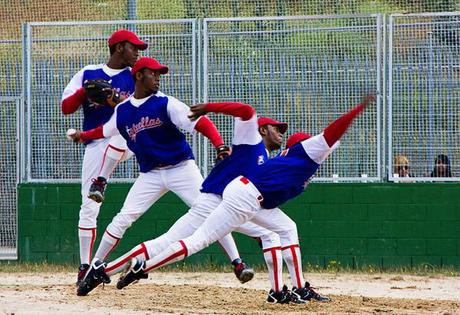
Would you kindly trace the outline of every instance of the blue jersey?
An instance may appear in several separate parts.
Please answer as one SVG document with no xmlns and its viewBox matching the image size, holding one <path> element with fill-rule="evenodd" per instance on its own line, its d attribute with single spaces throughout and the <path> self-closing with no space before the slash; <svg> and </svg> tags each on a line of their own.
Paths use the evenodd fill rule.
<svg viewBox="0 0 460 315">
<path fill-rule="evenodd" d="M 116 107 L 116 112 L 107 124 L 104 125 L 104 133 L 105 137 L 121 134 L 126 141 L 129 149 L 135 154 L 140 167 L 140 172 L 147 172 L 155 168 L 177 164 L 183 161 L 194 158 L 190 146 L 186 140 L 184 133 L 177 128 L 179 127 L 193 133 L 195 123 L 190 122 L 187 116 L 189 112 L 189 107 L 174 98 L 158 92 L 156 95 L 152 95 L 143 99 L 136 99 L 132 96 Z"/>
<path fill-rule="evenodd" d="M 221 196 L 228 183 L 238 176 L 242 175 L 247 177 L 252 173 L 257 166 L 261 165 L 268 159 L 266 150 L 263 141 L 258 131 L 257 118 L 255 114 L 251 119 L 244 121 L 239 118 L 235 118 L 235 130 L 232 145 L 232 154 L 217 164 L 203 182 L 201 192 L 206 193 L 213 193 Z"/>
<path fill-rule="evenodd" d="M 246 177 L 253 183 L 262 195 L 263 199 L 263 207 L 267 209 L 272 209 L 301 194 L 315 174 L 322 162 L 337 146 L 329 148 L 322 134 L 305 140 L 285 151 L 283 155 L 270 159 Z"/>
<path fill-rule="evenodd" d="M 130 96 L 134 91 L 134 82 L 129 67 L 120 70 L 107 67 L 107 65 L 99 64 L 101 65 L 90 65 L 85 67 L 76 74 L 75 75 L 64 90 L 62 99 L 66 98 L 70 95 L 74 94 L 77 90 L 81 88 L 86 80 L 103 79 L 109 81 L 113 88 L 117 90 L 122 96 Z M 114 110 L 111 106 L 95 106 L 86 99 L 82 105 L 83 111 L 83 125 L 82 129 L 85 131 L 95 128 L 107 122 L 113 114 Z"/>
</svg>

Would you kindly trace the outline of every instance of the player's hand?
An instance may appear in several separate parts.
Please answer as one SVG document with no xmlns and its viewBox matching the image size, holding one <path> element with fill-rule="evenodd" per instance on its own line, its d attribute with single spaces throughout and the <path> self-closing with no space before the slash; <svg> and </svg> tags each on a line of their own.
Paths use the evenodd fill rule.
<svg viewBox="0 0 460 315">
<path fill-rule="evenodd" d="M 79 130 L 72 129 L 68 129 L 66 133 L 66 135 L 67 139 L 76 143 L 80 143 L 82 142 L 81 137 L 81 131 Z"/>
<path fill-rule="evenodd" d="M 114 89 L 112 88 L 106 88 L 102 90 L 107 94 L 107 98 L 106 101 L 109 106 L 114 107 L 120 103 L 121 102 L 125 100 L 125 97 L 124 97 L 118 92 Z"/>
<path fill-rule="evenodd" d="M 370 104 L 376 101 L 376 97 L 375 93 L 371 93 L 364 96 L 363 97 L 361 104 L 362 104 L 366 107 Z"/>
<path fill-rule="evenodd" d="M 190 108 L 191 114 L 187 116 L 191 121 L 195 121 L 196 120 L 200 117 L 207 114 L 207 111 L 204 109 L 206 108 L 206 104 L 198 104 L 193 106 Z"/>
<path fill-rule="evenodd" d="M 96 79 L 92 80 L 86 80 L 82 83 L 85 90 L 85 93 L 92 106 L 98 107 L 106 105 L 112 105 L 108 103 L 110 98 L 114 103 L 117 101 L 117 94 L 119 98 L 119 93 L 115 91 L 112 87 L 110 82 L 106 80 L 102 79 Z"/>
<path fill-rule="evenodd" d="M 223 144 L 216 148 L 216 153 L 215 164 L 217 164 L 223 160 L 227 157 L 231 155 L 231 148 L 228 146 Z"/>
</svg>

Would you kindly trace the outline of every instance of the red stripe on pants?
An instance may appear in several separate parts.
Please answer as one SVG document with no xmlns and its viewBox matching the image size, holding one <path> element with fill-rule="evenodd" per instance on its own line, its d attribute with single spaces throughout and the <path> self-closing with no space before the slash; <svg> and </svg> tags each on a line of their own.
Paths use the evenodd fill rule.
<svg viewBox="0 0 460 315">
<path fill-rule="evenodd" d="M 115 269 L 131 260 L 133 258 L 144 252 L 144 249 L 142 248 L 134 252 L 130 255 L 122 260 L 116 264 L 115 264 L 109 268 L 105 268 L 105 272 L 109 272 Z"/>
<path fill-rule="evenodd" d="M 184 255 L 184 258 L 187 257 L 187 249 L 183 241 L 181 240 L 178 242 L 182 245 L 182 249 L 166 258 L 158 263 L 149 268 L 144 270 L 144 272 L 148 272 L 153 269 L 160 267 L 164 265 L 170 261 L 174 259 L 183 255 Z"/>
</svg>

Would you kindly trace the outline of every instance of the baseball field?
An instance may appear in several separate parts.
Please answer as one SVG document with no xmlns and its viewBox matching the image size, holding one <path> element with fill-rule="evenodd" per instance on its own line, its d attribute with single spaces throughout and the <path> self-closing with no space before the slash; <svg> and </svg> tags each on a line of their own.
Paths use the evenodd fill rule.
<svg viewBox="0 0 460 315">
<path fill-rule="evenodd" d="M 162 313 L 189 314 L 339 314 L 348 313 L 371 314 L 460 314 L 460 281 L 458 277 L 441 274 L 432 274 L 421 276 L 381 273 L 368 274 L 354 273 L 307 273 L 306 278 L 323 294 L 329 295 L 334 301 L 327 303 L 311 302 L 304 305 L 274 305 L 265 303 L 268 283 L 267 274 L 259 272 L 253 280 L 241 285 L 231 273 L 163 272 L 151 273 L 149 279 L 120 290 L 115 289 L 116 278 L 112 279 L 112 283 L 97 288 L 86 297 L 76 296 L 75 274 L 66 272 L 50 273 L 10 273 L 2 272 L 0 276 L 2 280 L 0 287 L 0 313 L 5 314 L 154 314 Z"/>
</svg>

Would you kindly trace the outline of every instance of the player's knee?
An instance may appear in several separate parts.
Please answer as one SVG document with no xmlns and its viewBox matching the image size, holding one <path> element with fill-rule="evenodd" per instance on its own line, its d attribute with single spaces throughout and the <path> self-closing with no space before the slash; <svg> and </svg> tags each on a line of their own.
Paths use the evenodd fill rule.
<svg viewBox="0 0 460 315">
<path fill-rule="evenodd" d="M 78 225 L 82 227 L 96 227 L 97 223 L 97 219 L 99 211 L 99 208 L 97 208 L 85 207 L 80 210 L 79 215 L 79 223 Z"/>
<path fill-rule="evenodd" d="M 123 162 L 128 160 L 133 156 L 133 152 L 129 150 L 126 150 L 123 154 L 120 160 L 120 162 Z"/>
<path fill-rule="evenodd" d="M 263 249 L 276 247 L 280 247 L 281 245 L 281 241 L 279 235 L 275 233 L 271 232 L 272 233 L 267 233 L 260 236 L 261 241 Z"/>
<path fill-rule="evenodd" d="M 128 215 L 120 213 L 115 216 L 115 217 L 112 222 L 111 222 L 107 228 L 107 231 L 117 237 L 121 238 L 124 234 L 128 228 L 130 228 L 133 222 L 137 220 L 138 216 Z"/>
<path fill-rule="evenodd" d="M 108 146 L 106 152 L 106 156 L 114 160 L 121 160 L 126 151 L 125 149 L 119 148 L 109 145 Z"/>
<path fill-rule="evenodd" d="M 293 225 L 290 225 L 279 234 L 280 239 L 282 247 L 288 246 L 293 244 L 297 244 L 299 243 L 297 227 L 295 223 L 291 224 Z"/>
</svg>

